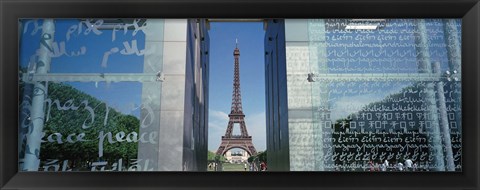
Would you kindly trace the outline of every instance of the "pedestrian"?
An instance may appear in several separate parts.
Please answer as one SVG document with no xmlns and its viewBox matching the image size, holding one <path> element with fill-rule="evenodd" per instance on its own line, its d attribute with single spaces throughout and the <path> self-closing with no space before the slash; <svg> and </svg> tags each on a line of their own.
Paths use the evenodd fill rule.
<svg viewBox="0 0 480 190">
<path fill-rule="evenodd" d="M 407 171 L 412 171 L 413 163 L 414 162 L 410 159 L 408 157 L 405 161 L 406 172 Z"/>
<path fill-rule="evenodd" d="M 368 163 L 369 169 L 369 171 L 374 171 L 374 165 L 372 160 L 371 159 Z"/>
<path fill-rule="evenodd" d="M 381 171 L 387 171 L 388 164 L 383 163 L 379 166 L 381 167 Z"/>
<path fill-rule="evenodd" d="M 261 170 L 263 171 L 267 171 L 268 169 L 268 167 L 266 163 L 264 162 L 262 162 L 261 165 Z"/>
<path fill-rule="evenodd" d="M 397 165 L 398 171 L 403 171 L 404 167 L 404 165 L 400 162 L 399 161 Z"/>
<path fill-rule="evenodd" d="M 244 163 L 244 171 L 248 170 L 247 169 L 247 163 Z"/>
</svg>

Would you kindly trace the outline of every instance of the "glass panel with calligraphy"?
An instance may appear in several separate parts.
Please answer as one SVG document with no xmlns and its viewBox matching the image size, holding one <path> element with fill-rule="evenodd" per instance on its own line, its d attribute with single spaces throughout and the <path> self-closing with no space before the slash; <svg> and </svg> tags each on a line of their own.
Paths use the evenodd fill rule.
<svg viewBox="0 0 480 190">
<path fill-rule="evenodd" d="M 19 69 L 20 75 L 19 90 L 20 94 L 19 135 L 19 170 L 24 171 L 131 171 L 148 169 L 148 158 L 139 158 L 138 153 L 144 151 L 155 152 L 154 144 L 158 144 L 158 123 L 162 65 L 162 42 L 149 43 L 145 30 L 145 19 L 113 19 L 109 20 L 61 19 L 43 19 L 35 20 L 25 19 L 20 21 L 20 46 Z M 163 24 L 161 20 L 150 24 L 161 28 Z M 157 30 L 155 35 L 161 37 L 163 30 Z"/>
<path fill-rule="evenodd" d="M 311 89 L 312 119 L 315 146 L 317 169 L 335 171 L 462 171 L 461 99 L 461 19 L 323 19 L 319 20 L 311 19 L 308 23 L 308 32 L 309 80 Z"/>
</svg>

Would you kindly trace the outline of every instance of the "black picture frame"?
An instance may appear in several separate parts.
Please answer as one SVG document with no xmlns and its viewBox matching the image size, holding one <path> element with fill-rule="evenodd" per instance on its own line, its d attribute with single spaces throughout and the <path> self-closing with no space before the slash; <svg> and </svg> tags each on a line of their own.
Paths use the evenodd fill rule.
<svg viewBox="0 0 480 190">
<path fill-rule="evenodd" d="M 133 0 L 114 1 L 104 0 L 0 0 L 0 39 L 1 45 L 0 60 L 0 189 L 198 189 L 353 189 L 453 189 L 472 190 L 480 188 L 480 139 L 479 95 L 480 67 L 480 0 L 315 0 L 289 1 L 273 0 L 166 0 L 162 1 L 146 0 L 137 1 Z M 462 117 L 464 125 L 463 130 L 463 172 L 427 173 L 389 173 L 375 172 L 371 173 L 355 172 L 256 172 L 250 173 L 218 172 L 18 172 L 17 143 L 18 89 L 18 18 L 124 18 L 126 17 L 157 18 L 360 18 L 462 18 Z"/>
</svg>

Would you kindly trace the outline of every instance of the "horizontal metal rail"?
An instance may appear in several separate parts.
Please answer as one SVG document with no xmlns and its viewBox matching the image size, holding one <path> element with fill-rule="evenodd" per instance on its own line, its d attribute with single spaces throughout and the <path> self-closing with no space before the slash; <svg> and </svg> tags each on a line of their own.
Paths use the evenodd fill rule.
<svg viewBox="0 0 480 190">
<path fill-rule="evenodd" d="M 421 81 L 428 82 L 432 82 L 445 80 L 448 81 L 461 81 L 461 77 L 451 76 L 446 76 L 441 74 L 421 73 L 335 73 L 337 74 L 331 73 L 326 73 L 322 74 L 314 73 L 308 73 L 306 79 L 310 82 L 315 82 L 319 81 L 326 82 L 334 82 L 347 81 L 351 82 L 360 81 L 402 81 L 423 82 Z"/>
<path fill-rule="evenodd" d="M 30 74 L 26 73 L 22 75 L 22 80 L 25 82 L 37 82 L 41 81 L 62 82 L 130 82 L 128 81 L 135 82 L 162 82 L 166 79 L 163 73 L 102 73 L 59 73 L 37 74 Z"/>
</svg>

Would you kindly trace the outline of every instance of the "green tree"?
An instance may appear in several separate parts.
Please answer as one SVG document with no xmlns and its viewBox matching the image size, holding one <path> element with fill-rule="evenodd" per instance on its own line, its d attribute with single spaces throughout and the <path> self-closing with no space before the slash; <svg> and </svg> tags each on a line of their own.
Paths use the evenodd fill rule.
<svg viewBox="0 0 480 190">
<path fill-rule="evenodd" d="M 267 151 L 262 151 L 264 152 L 260 152 L 257 156 L 260 162 L 264 162 L 267 163 Z"/>
<path fill-rule="evenodd" d="M 222 155 L 218 155 L 215 153 L 211 151 L 208 151 L 208 158 L 206 158 L 210 161 L 217 161 L 217 160 L 222 162 L 226 161 L 226 158 Z"/>
<path fill-rule="evenodd" d="M 103 156 L 99 159 L 99 135 L 102 131 L 105 134 L 111 133 L 113 141 L 116 141 L 115 134 L 122 132 L 126 134 L 133 132 L 139 133 L 140 120 L 134 116 L 122 114 L 94 97 L 91 96 L 68 85 L 59 83 L 48 83 L 48 98 L 46 102 L 45 117 L 46 119 L 44 127 L 45 136 L 42 140 L 49 141 L 53 140 L 56 142 L 43 142 L 41 146 L 40 156 L 43 161 L 49 159 L 68 160 L 79 163 L 91 162 L 100 160 L 104 161 L 113 162 L 121 158 L 125 160 L 133 159 L 137 158 L 138 143 L 134 142 L 122 142 L 110 143 L 106 137 L 103 146 Z M 67 135 L 73 134 L 74 140 L 78 134 L 86 134 L 83 138 L 88 141 L 71 143 L 67 142 Z"/>
<path fill-rule="evenodd" d="M 246 160 L 250 163 L 252 163 L 256 157 L 257 156 L 251 156 Z"/>
</svg>

